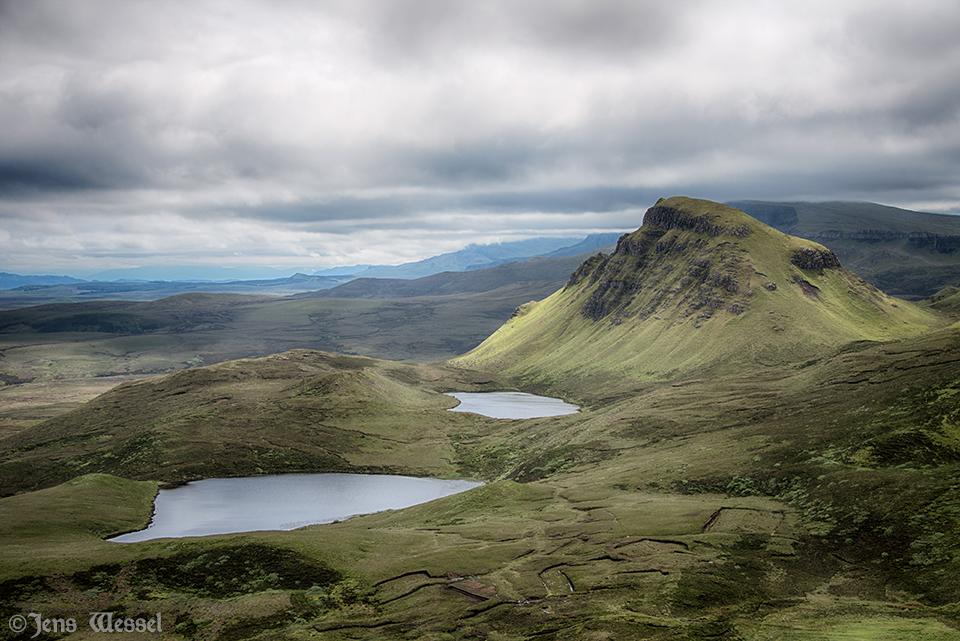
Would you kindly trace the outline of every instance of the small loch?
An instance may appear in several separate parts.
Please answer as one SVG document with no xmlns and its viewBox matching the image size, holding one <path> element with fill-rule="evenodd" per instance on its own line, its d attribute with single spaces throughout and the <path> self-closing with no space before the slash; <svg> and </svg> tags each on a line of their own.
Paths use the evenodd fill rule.
<svg viewBox="0 0 960 641">
<path fill-rule="evenodd" d="M 464 393 L 459 392 L 446 394 L 457 399 L 461 404 L 449 411 L 474 413 L 494 418 L 507 419 L 519 419 L 540 418 L 572 414 L 579 411 L 579 407 L 559 399 L 518 392 L 494 392 Z"/>
</svg>

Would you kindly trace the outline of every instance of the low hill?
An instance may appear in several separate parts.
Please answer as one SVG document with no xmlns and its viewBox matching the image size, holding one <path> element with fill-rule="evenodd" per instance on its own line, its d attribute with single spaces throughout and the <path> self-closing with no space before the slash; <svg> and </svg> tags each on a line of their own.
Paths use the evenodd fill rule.
<svg viewBox="0 0 960 641">
<path fill-rule="evenodd" d="M 844 265 L 874 285 L 891 295 L 913 300 L 931 296 L 944 287 L 960 285 L 960 216 L 919 212 L 865 202 L 789 202 L 737 201 L 728 204 L 783 232 L 822 243 L 836 253 Z"/>
<path fill-rule="evenodd" d="M 476 376 L 445 366 L 407 365 L 394 362 L 304 350 L 295 350 L 259 359 L 234 361 L 123 384 L 70 412 L 0 440 L 0 497 L 26 488 L 39 489 L 86 473 L 103 472 L 134 479 L 154 479 L 176 482 L 199 478 L 299 471 L 400 473 L 428 469 L 435 473 L 450 474 L 451 446 L 444 435 L 444 419 L 465 420 L 442 410 L 455 406 L 457 401 L 438 392 L 458 382 L 469 389 L 473 381 L 494 382 L 498 377 L 487 375 Z M 403 453 L 397 457 L 396 443 L 403 443 Z M 431 427 L 422 424 L 425 416 L 431 416 Z"/>
<path fill-rule="evenodd" d="M 596 255 L 582 264 L 563 289 L 545 300 L 521 306 L 510 321 L 472 352 L 453 361 L 467 367 L 532 376 L 536 372 L 549 379 L 582 379 L 594 376 L 656 380 L 734 372 L 746 365 L 782 366 L 811 358 L 856 339 L 879 341 L 916 335 L 942 322 L 934 313 L 888 296 L 841 266 L 837 255 L 817 243 L 784 234 L 731 207 L 707 201 L 678 197 L 660 201 L 646 213 L 642 228 L 620 238 L 613 255 Z"/>
</svg>

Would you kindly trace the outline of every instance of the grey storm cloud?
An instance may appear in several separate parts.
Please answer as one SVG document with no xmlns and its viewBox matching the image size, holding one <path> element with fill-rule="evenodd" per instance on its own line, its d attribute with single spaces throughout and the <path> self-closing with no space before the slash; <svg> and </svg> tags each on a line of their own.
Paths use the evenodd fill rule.
<svg viewBox="0 0 960 641">
<path fill-rule="evenodd" d="M 303 269 L 339 263 L 402 262 L 484 241 L 635 228 L 643 210 L 660 196 L 685 194 L 714 199 L 859 199 L 937 211 L 960 211 L 960 3 L 944 0 L 721 1 L 431 0 L 253 1 L 5 0 L 0 9 L 0 271 L 85 270 L 157 262 L 257 263 Z"/>
</svg>

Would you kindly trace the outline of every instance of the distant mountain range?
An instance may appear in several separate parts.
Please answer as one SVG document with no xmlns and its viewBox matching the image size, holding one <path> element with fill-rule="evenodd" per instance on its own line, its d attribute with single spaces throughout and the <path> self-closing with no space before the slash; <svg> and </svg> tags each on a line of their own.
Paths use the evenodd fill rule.
<svg viewBox="0 0 960 641">
<path fill-rule="evenodd" d="M 101 271 L 91 275 L 87 281 L 164 282 L 208 282 L 215 283 L 260 280 L 273 280 L 292 276 L 292 270 L 278 270 L 266 267 L 239 267 L 233 268 L 214 266 L 145 266 Z"/>
<path fill-rule="evenodd" d="M 312 274 L 296 274 L 281 278 L 221 281 L 199 280 L 148 280 L 123 277 L 112 282 L 92 281 L 56 276 L 21 276 L 14 274 L 0 274 L 0 299 L 0 310 L 53 302 L 76 302 L 90 300 L 119 300 L 148 301 L 189 292 L 253 294 L 283 296 L 326 290 L 361 277 L 365 280 L 401 279 L 405 281 L 447 272 L 479 272 L 492 267 L 520 262 L 539 256 L 559 258 L 588 253 L 615 242 L 620 233 L 593 234 L 579 240 L 575 238 L 540 238 L 489 245 L 471 245 L 462 250 L 398 266 L 360 266 L 333 268 Z M 578 260 L 569 264 L 554 264 L 549 275 L 541 274 L 531 280 L 562 281 L 569 274 L 556 271 L 575 269 Z M 532 279 L 515 268 L 492 277 L 503 281 L 505 273 L 513 274 L 513 283 Z M 465 291 L 487 291 L 485 276 L 476 276 Z M 143 276 L 153 274 L 158 268 L 144 268 L 133 275 Z M 191 272 L 182 271 L 167 274 L 184 276 Z M 122 276 L 118 273 L 103 272 L 99 275 Z M 428 287 L 422 285 L 414 288 L 424 292 Z"/>
<path fill-rule="evenodd" d="M 0 272 L 0 289 L 11 289 L 19 287 L 41 285 L 54 285 L 87 282 L 82 279 L 78 279 L 63 275 L 21 275 L 13 273 L 4 272 Z"/>
<path fill-rule="evenodd" d="M 511 262 L 479 270 L 443 272 L 415 279 L 385 278 L 359 278 L 330 289 L 296 294 L 293 298 L 329 298 L 394 299 L 486 292 L 518 283 L 543 283 L 549 293 L 561 286 L 590 252 L 586 252 L 572 256 L 535 257 L 519 262 Z M 611 245 L 602 248 L 613 250 Z"/>
<path fill-rule="evenodd" d="M 319 270 L 309 274 L 284 272 L 267 268 L 175 266 L 147 266 L 100 271 L 84 279 L 57 275 L 24 275 L 0 272 L 0 290 L 37 285 L 54 285 L 96 282 L 189 283 L 222 284 L 261 281 L 268 283 L 278 283 L 286 279 L 303 281 L 310 276 L 332 278 L 328 287 L 343 281 L 343 277 L 388 278 L 414 279 L 446 271 L 467 271 L 486 268 L 509 262 L 522 261 L 535 256 L 548 256 L 557 257 L 581 254 L 615 242 L 621 233 L 591 234 L 583 239 L 576 237 L 543 237 L 485 245 L 470 244 L 465 249 L 399 265 L 363 265 L 345 266 Z"/>
<path fill-rule="evenodd" d="M 545 282 L 565 279 L 554 270 L 565 269 L 567 265 L 524 263 L 534 257 L 557 258 L 587 254 L 614 243 L 621 234 L 608 233 L 576 238 L 539 238 L 488 245 L 470 245 L 464 249 L 401 265 L 354 265 L 274 278 L 241 278 L 241 271 L 224 268 L 217 272 L 190 267 L 102 271 L 95 277 L 113 282 L 86 281 L 68 276 L 26 276 L 0 272 L 0 310 L 45 303 L 113 299 L 146 301 L 189 292 L 256 294 L 283 296 L 362 298 L 400 298 L 437 295 L 452 292 L 489 291 L 489 283 L 541 281 L 540 276 L 524 270 L 553 270 L 542 278 Z M 924 299 L 947 287 L 960 285 L 960 216 L 924 213 L 864 202 L 780 202 L 744 200 L 727 203 L 779 231 L 820 243 L 834 251 L 843 265 L 886 293 L 908 300 Z M 495 272 L 485 271 L 503 265 L 515 266 Z"/>
<path fill-rule="evenodd" d="M 523 261 L 535 256 L 560 257 L 583 254 L 616 242 L 621 233 L 591 234 L 577 243 L 577 238 L 566 237 L 558 238 L 544 237 L 486 245 L 472 244 L 461 250 L 436 256 L 419 261 L 394 266 L 386 265 L 344 267 L 314 272 L 314 275 L 348 274 L 360 278 L 416 279 L 444 272 L 457 272 L 479 270 L 507 263 Z"/>
</svg>

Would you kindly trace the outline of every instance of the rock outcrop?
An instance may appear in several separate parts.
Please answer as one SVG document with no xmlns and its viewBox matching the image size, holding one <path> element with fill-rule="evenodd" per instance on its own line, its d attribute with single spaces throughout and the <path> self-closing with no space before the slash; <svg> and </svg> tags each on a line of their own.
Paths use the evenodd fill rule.
<svg viewBox="0 0 960 641">
<path fill-rule="evenodd" d="M 832 251 L 824 249 L 803 248 L 793 252 L 790 258 L 790 263 L 802 269 L 813 270 L 821 270 L 827 268 L 837 268 L 841 267 L 840 259 Z"/>
</svg>

